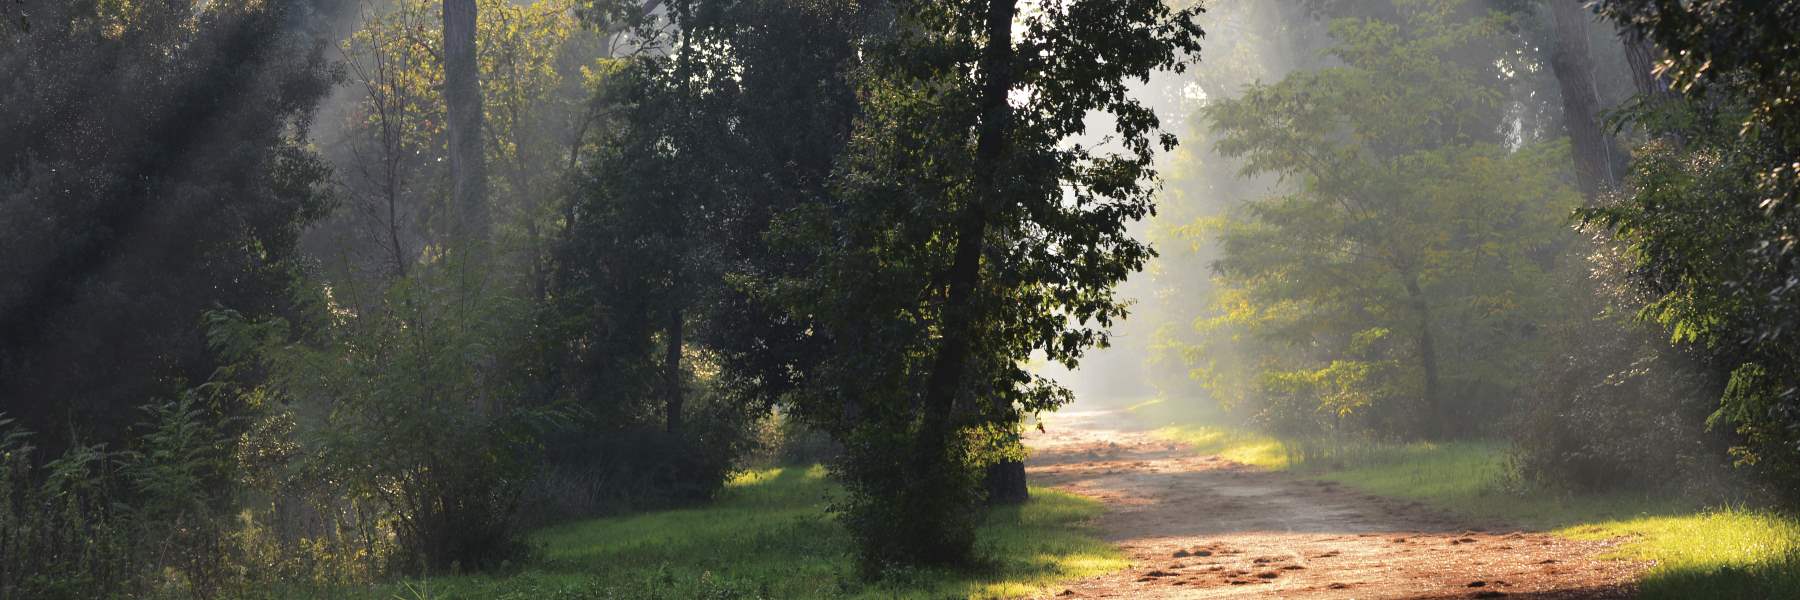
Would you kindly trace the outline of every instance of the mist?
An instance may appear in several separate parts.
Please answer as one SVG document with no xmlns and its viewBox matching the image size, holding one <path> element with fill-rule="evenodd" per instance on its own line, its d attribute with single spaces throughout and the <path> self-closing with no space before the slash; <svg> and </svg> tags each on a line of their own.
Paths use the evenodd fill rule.
<svg viewBox="0 0 1800 600">
<path fill-rule="evenodd" d="M 1800 316 L 1799 1 L 1649 3 L 1627 0 L 18 0 L 0 3 L 0 598 L 1306 598 L 1793 598 L 1800 586 Z"/>
</svg>

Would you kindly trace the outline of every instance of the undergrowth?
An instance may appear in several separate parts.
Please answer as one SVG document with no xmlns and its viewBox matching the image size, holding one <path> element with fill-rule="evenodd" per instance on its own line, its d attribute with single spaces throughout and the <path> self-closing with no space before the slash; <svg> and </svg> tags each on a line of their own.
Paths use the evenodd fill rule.
<svg viewBox="0 0 1800 600">
<path fill-rule="evenodd" d="M 1117 549 L 1094 536 L 1085 523 L 1102 511 L 1097 501 L 1035 487 L 1027 505 L 992 509 L 978 531 L 979 564 L 971 570 L 904 569 L 891 571 L 878 583 L 865 583 L 857 576 L 849 536 L 826 510 L 836 487 L 817 466 L 754 470 L 731 481 L 720 500 L 706 506 L 576 522 L 537 531 L 531 536 L 542 557 L 514 573 L 437 577 L 372 588 L 333 590 L 315 597 L 401 598 L 406 600 L 496 598 L 606 599 L 895 598 L 1002 598 L 1040 594 L 1058 582 L 1124 569 L 1126 562 Z"/>
</svg>

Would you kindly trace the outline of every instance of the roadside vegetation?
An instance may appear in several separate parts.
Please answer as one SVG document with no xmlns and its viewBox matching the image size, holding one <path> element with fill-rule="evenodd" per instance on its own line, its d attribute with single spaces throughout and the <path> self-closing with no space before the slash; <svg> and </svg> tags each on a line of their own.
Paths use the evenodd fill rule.
<svg viewBox="0 0 1800 600">
<path fill-rule="evenodd" d="M 1169 203 L 1150 228 L 1165 253 L 1143 312 L 1156 317 L 1154 387 L 1166 401 L 1134 407 L 1146 427 L 1205 452 L 1466 515 L 1576 537 L 1629 537 L 1618 555 L 1654 561 L 1641 584 L 1651 598 L 1763 598 L 1792 596 L 1800 558 L 1800 475 L 1795 311 L 1800 177 L 1792 168 L 1800 138 L 1792 53 L 1777 49 L 1794 42 L 1793 4 L 1639 1 L 1497 3 L 1396 1 L 1293 7 L 1277 3 L 1219 3 L 1213 17 L 1271 34 L 1221 42 L 1238 66 L 1201 76 L 1189 146 L 1178 156 Z"/>
<path fill-rule="evenodd" d="M 539 557 L 510 572 L 412 579 L 361 591 L 341 588 L 313 594 L 319 598 L 358 595 L 375 598 L 429 599 L 620 599 L 955 598 L 1017 598 L 1047 592 L 1056 583 L 1123 569 L 1127 563 L 1113 546 L 1095 537 L 1087 523 L 1102 510 L 1097 501 L 1044 489 L 1033 489 L 1031 501 L 990 511 L 976 530 L 976 563 L 973 569 L 920 568 L 902 571 L 874 583 L 857 577 L 853 539 L 828 513 L 829 504 L 843 494 L 821 466 L 753 469 L 730 480 L 719 499 L 705 506 L 573 522 L 541 529 L 528 536 Z"/>
<path fill-rule="evenodd" d="M 1026 504 L 1025 423 L 1075 402 L 1073 387 L 1033 366 L 1094 367 L 1090 350 L 1137 343 L 1145 372 L 1109 376 L 1217 410 L 1220 420 L 1172 419 L 1163 434 L 1240 461 L 1571 535 L 1635 535 L 1626 552 L 1658 559 L 1646 585 L 1653 594 L 1759 594 L 1793 583 L 1794 521 L 1775 509 L 1800 510 L 1800 59 L 1800 0 L 22 0 L 0 0 L 0 600 L 251 597 L 290 590 L 352 590 L 382 597 L 720 597 L 1009 595 L 1118 564 L 1081 526 L 1094 504 L 1041 490 Z M 788 440 L 805 440 L 821 469 L 744 472 Z"/>
<path fill-rule="evenodd" d="M 1306 456 L 1299 448 L 1322 446 L 1317 442 L 1288 441 L 1257 432 L 1217 411 L 1154 399 L 1126 408 L 1126 415 L 1162 438 L 1187 444 L 1195 451 L 1270 470 L 1286 471 L 1301 477 L 1335 482 L 1364 493 L 1417 502 L 1430 508 L 1501 527 L 1541 530 L 1576 539 L 1628 539 L 1610 557 L 1654 562 L 1641 581 L 1644 599 L 1730 599 L 1779 598 L 1800 588 L 1800 517 L 1767 508 L 1753 508 L 1741 502 L 1710 503 L 1694 499 L 1642 491 L 1585 492 L 1553 489 L 1521 482 L 1511 461 L 1514 450 L 1510 442 L 1490 440 L 1395 443 L 1358 443 Z"/>
<path fill-rule="evenodd" d="M 0 4 L 0 310 L 0 599 L 254 597 L 277 589 L 373 590 L 378 597 L 561 593 L 629 597 L 1003 594 L 1109 565 L 1105 548 L 1071 528 L 1095 508 L 1050 492 L 1028 505 L 1020 421 L 1073 401 L 1069 390 L 1026 369 L 1031 358 L 1074 366 L 1129 306 L 1113 289 L 1155 255 L 1130 226 L 1155 211 L 1158 156 L 1177 145 L 1133 82 L 1183 70 L 1199 58 L 1202 9 L 1154 0 L 837 2 L 644 0 L 25 0 Z M 733 483 L 779 421 L 833 449 L 822 475 Z"/>
</svg>

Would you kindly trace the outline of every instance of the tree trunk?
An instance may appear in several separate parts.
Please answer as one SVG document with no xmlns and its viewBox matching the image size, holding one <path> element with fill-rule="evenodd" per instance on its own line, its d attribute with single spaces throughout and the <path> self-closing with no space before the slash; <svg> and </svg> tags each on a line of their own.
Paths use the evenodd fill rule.
<svg viewBox="0 0 1800 600">
<path fill-rule="evenodd" d="M 942 341 L 928 381 L 923 406 L 925 412 L 916 446 L 917 473 L 924 474 L 938 470 L 949 441 L 950 422 L 971 349 L 978 308 L 971 299 L 980 283 L 980 266 L 989 204 L 998 200 L 997 172 L 1010 128 L 1011 109 L 1006 96 L 1012 86 L 1012 61 L 1011 30 L 1016 0 L 990 0 L 986 22 L 987 38 L 981 61 L 981 72 L 986 78 L 982 92 L 983 113 L 977 138 L 976 161 L 977 190 L 964 207 L 956 228 L 956 243 L 948 281 L 948 298 L 943 310 Z"/>
<path fill-rule="evenodd" d="M 681 434 L 683 423 L 684 400 L 682 386 L 681 352 L 682 352 L 684 324 L 682 310 L 677 304 L 669 308 L 668 317 L 667 343 L 665 359 L 665 383 L 667 396 L 666 413 L 666 431 L 671 434 Z"/>
<path fill-rule="evenodd" d="M 1418 320 L 1418 344 L 1424 377 L 1423 399 L 1430 421 L 1427 425 L 1429 435 L 1435 439 L 1442 439 L 1449 434 L 1449 419 L 1442 406 L 1439 366 L 1431 324 L 1430 308 L 1415 275 L 1410 276 L 1406 284 L 1406 289 Z"/>
<path fill-rule="evenodd" d="M 1578 185 L 1588 205 L 1595 204 L 1601 193 L 1618 186 L 1618 174 L 1622 169 L 1614 140 L 1602 127 L 1599 120 L 1600 105 L 1593 77 L 1593 67 L 1590 59 L 1587 26 L 1589 15 L 1582 7 L 1580 0 L 1551 0 L 1551 8 L 1556 40 L 1550 62 L 1563 98 L 1564 123 L 1571 140 Z"/>
<path fill-rule="evenodd" d="M 1662 100 L 1675 97 L 1675 93 L 1670 87 L 1669 82 L 1655 73 L 1656 62 L 1654 45 L 1637 33 L 1628 33 L 1621 36 L 1628 65 L 1630 69 L 1636 91 L 1657 100 Z"/>
<path fill-rule="evenodd" d="M 1634 86 L 1639 94 L 1658 104 L 1679 98 L 1679 94 L 1672 89 L 1667 78 L 1660 76 L 1655 72 L 1657 51 L 1652 43 L 1637 32 L 1621 33 L 1621 40 L 1624 46 L 1626 59 L 1633 78 Z M 1679 148 L 1686 143 L 1679 130 L 1671 130 L 1663 134 Z"/>
<path fill-rule="evenodd" d="M 444 0 L 442 7 L 443 26 L 444 82 L 450 174 L 452 182 L 452 236 L 457 242 L 479 246 L 487 241 L 489 227 L 486 200 L 486 170 L 482 140 L 483 108 L 476 51 L 477 9 L 475 0 Z"/>
<path fill-rule="evenodd" d="M 988 466 L 985 478 L 988 502 L 992 505 L 1005 505 L 1020 504 L 1029 500 L 1029 494 L 1024 461 L 1010 459 Z"/>
</svg>

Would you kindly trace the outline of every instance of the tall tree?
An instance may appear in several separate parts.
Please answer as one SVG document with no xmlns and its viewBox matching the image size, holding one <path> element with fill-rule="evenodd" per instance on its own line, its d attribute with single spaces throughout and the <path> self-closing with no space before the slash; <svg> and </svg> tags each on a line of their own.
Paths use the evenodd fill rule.
<svg viewBox="0 0 1800 600">
<path fill-rule="evenodd" d="M 458 242 L 476 247 L 487 243 L 491 226 L 487 202 L 486 158 L 483 152 L 483 105 L 477 56 L 477 0 L 442 0 L 444 87 L 452 196 L 452 237 Z"/>
<path fill-rule="evenodd" d="M 1605 0 L 1599 7 L 1621 28 L 1665 51 L 1661 70 L 1681 97 L 1681 101 L 1648 103 L 1628 115 L 1652 134 L 1635 154 L 1627 197 L 1620 203 L 1586 212 L 1586 217 L 1616 234 L 1641 289 L 1653 298 L 1641 314 L 1666 326 L 1677 342 L 1691 342 L 1732 374 L 1713 421 L 1734 424 L 1747 442 L 1736 451 L 1741 461 L 1779 476 L 1778 487 L 1793 501 L 1800 484 L 1800 345 L 1793 342 L 1800 319 L 1800 168 L 1800 70 L 1800 29 L 1793 25 L 1800 3 L 1793 0 L 1754 2 L 1651 0 Z"/>
<path fill-rule="evenodd" d="M 1555 45 L 1550 62 L 1559 86 L 1563 103 L 1563 122 L 1572 144 L 1577 181 L 1583 194 L 1592 205 L 1603 192 L 1617 187 L 1623 166 L 1614 138 L 1600 124 L 1601 106 L 1594 78 L 1594 67 L 1590 57 L 1588 23 L 1593 16 L 1582 8 L 1582 0 L 1551 0 L 1550 5 L 1555 33 Z"/>
<path fill-rule="evenodd" d="M 1151 250 L 1128 234 L 1125 225 L 1149 213 L 1154 184 L 1153 148 L 1173 146 L 1152 112 L 1129 93 L 1126 81 L 1180 65 L 1199 47 L 1195 11 L 1173 11 L 1158 1 L 1104 2 L 1084 0 L 1042 3 L 1027 9 L 982 0 L 967 2 L 900 2 L 892 35 L 869 43 L 857 83 L 862 110 L 838 165 L 830 195 L 788 211 L 771 223 L 771 244 L 800 250 L 807 272 L 785 272 L 756 281 L 756 290 L 830 350 L 821 360 L 807 365 L 789 399 L 797 413 L 829 431 L 847 447 L 838 471 L 850 492 L 841 514 L 860 543 L 862 563 L 873 573 L 890 564 L 960 563 L 969 559 L 983 467 L 1019 455 L 1016 436 L 1021 416 L 1068 402 L 1069 392 L 1029 372 L 1024 364 L 1036 350 L 1061 363 L 1075 365 L 1088 347 L 1106 342 L 1105 328 L 1125 312 L 1112 287 L 1143 264 Z M 1113 114 L 1117 154 L 1066 142 L 1085 131 L 1091 111 Z"/>
<path fill-rule="evenodd" d="M 1012 108 L 1007 97 L 1014 85 L 1012 29 L 1016 8 L 1016 0 L 989 0 L 978 77 L 982 78 L 979 96 L 980 114 L 974 161 L 974 195 L 966 201 L 956 218 L 953 257 L 948 274 L 941 339 L 924 395 L 924 422 L 919 432 L 914 477 L 930 477 L 941 471 L 942 453 L 950 447 L 948 439 L 956 395 L 962 387 L 980 307 L 973 302 L 975 288 L 981 285 L 980 265 L 990 204 L 1004 204 L 1008 190 L 1000 185 L 1003 157 L 1011 134 Z"/>
<path fill-rule="evenodd" d="M 287 291 L 296 262 L 295 244 L 303 225 L 323 215 L 332 202 L 323 185 L 329 170 L 303 141 L 315 105 L 334 84 L 318 17 L 335 15 L 335 3 L 228 1 L 125 3 L 89 1 L 32 3 L 29 31 L 5 31 L 0 56 L 0 171 L 0 353 L 0 409 L 43 436 L 37 440 L 50 457 L 72 436 L 89 442 L 117 440 L 137 414 L 131 408 L 157 397 L 173 397 L 179 382 L 202 383 L 216 368 L 198 328 L 201 312 L 221 304 L 262 316 L 290 310 Z"/>
<path fill-rule="evenodd" d="M 1203 111 L 1225 155 L 1243 159 L 1245 175 L 1276 174 L 1291 182 L 1294 189 L 1254 201 L 1203 228 L 1221 244 L 1219 315 L 1206 322 L 1220 341 L 1248 340 L 1249 360 L 1212 381 L 1243 391 L 1218 390 L 1220 397 L 1246 399 L 1279 434 L 1314 435 L 1343 423 L 1389 435 L 1445 436 L 1474 426 L 1515 387 L 1531 324 L 1554 309 L 1543 290 L 1547 257 L 1565 235 L 1558 216 L 1574 205 L 1556 179 L 1563 156 L 1551 148 L 1506 149 L 1496 134 L 1504 121 L 1501 64 L 1458 63 L 1456 58 L 1505 34 L 1503 15 L 1455 19 L 1456 3 L 1426 5 L 1399 2 L 1401 22 L 1350 18 L 1333 21 L 1334 55 L 1342 65 L 1290 75 L 1277 83 L 1252 85 L 1241 97 L 1209 104 Z"/>
</svg>

